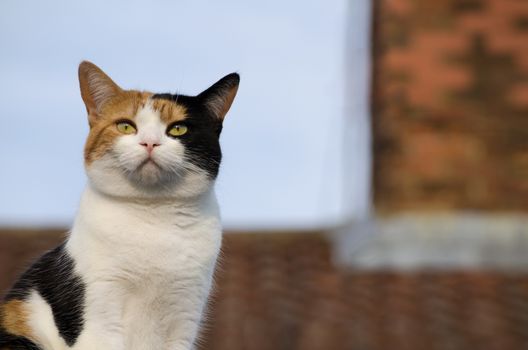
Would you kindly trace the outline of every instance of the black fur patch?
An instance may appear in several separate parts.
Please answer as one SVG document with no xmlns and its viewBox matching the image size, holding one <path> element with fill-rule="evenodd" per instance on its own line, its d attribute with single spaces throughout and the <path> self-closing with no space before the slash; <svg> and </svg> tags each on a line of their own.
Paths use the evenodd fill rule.
<svg viewBox="0 0 528 350">
<path fill-rule="evenodd" d="M 0 349 L 13 350 L 43 350 L 35 344 L 29 340 L 25 338 L 11 335 L 4 332 L 4 331 L 0 330 Z"/>
<path fill-rule="evenodd" d="M 189 130 L 186 134 L 177 137 L 185 147 L 185 156 L 187 161 L 205 170 L 213 180 L 217 176 L 222 156 L 219 141 L 219 137 L 222 127 L 222 122 L 213 115 L 197 97 L 173 94 L 156 94 L 151 97 L 154 99 L 164 99 L 172 101 L 185 107 L 187 111 L 187 118 L 179 124 L 185 124 Z"/>
<path fill-rule="evenodd" d="M 213 110 L 207 107 L 208 99 L 228 93 L 228 90 L 239 84 L 239 77 L 237 73 L 232 73 L 223 78 L 212 86 L 197 96 L 191 96 L 165 93 L 152 95 L 152 99 L 165 99 L 176 103 L 186 108 L 187 112 L 187 118 L 180 124 L 184 124 L 189 128 L 189 132 L 177 138 L 185 145 L 186 160 L 206 171 L 214 179 L 218 174 L 220 164 L 222 157 L 219 141 L 219 137 L 222 130 L 222 120 L 215 115 Z"/>
<path fill-rule="evenodd" d="M 42 297 L 50 306 L 52 310 L 55 323 L 59 331 L 60 336 L 64 339 L 67 345 L 71 346 L 75 343 L 83 328 L 84 322 L 85 285 L 80 276 L 76 275 L 74 271 L 74 262 L 65 249 L 63 244 L 43 256 L 25 272 L 6 296 L 6 300 L 17 299 L 27 299 L 32 290 L 37 290 Z"/>
</svg>

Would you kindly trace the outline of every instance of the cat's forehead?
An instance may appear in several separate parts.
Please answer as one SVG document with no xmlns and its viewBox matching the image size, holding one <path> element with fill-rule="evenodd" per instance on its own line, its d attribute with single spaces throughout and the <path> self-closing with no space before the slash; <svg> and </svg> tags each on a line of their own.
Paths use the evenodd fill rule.
<svg viewBox="0 0 528 350">
<path fill-rule="evenodd" d="M 179 104 L 175 101 L 153 98 L 149 96 L 145 105 L 145 108 L 153 111 L 158 114 L 161 121 L 167 124 L 174 122 L 179 121 L 186 119 L 187 115 L 187 109 L 183 105 Z"/>
<path fill-rule="evenodd" d="M 187 116 L 187 112 L 186 108 L 177 102 L 152 98 L 152 96 L 148 96 L 141 105 L 139 105 L 135 115 L 135 121 L 139 124 L 146 124 L 159 121 L 165 124 L 169 124 L 180 121 L 185 120 Z"/>
<path fill-rule="evenodd" d="M 188 114 L 186 107 L 174 100 L 155 98 L 154 94 L 149 92 L 131 91 L 127 91 L 119 97 L 115 99 L 105 107 L 102 114 L 111 120 L 132 118 L 136 122 L 142 122 L 138 118 L 144 119 L 148 116 L 156 116 L 163 124 L 168 124 L 186 119 Z"/>
</svg>

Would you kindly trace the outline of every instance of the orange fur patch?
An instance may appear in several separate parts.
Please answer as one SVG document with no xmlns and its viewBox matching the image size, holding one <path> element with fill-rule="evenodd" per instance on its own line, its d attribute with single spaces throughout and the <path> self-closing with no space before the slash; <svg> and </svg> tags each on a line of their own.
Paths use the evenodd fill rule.
<svg viewBox="0 0 528 350">
<path fill-rule="evenodd" d="M 124 91 L 106 103 L 99 114 L 90 118 L 93 122 L 85 145 L 84 154 L 86 165 L 90 164 L 95 160 L 101 158 L 112 146 L 117 138 L 121 135 L 115 126 L 118 121 L 125 119 L 134 121 L 137 113 L 139 109 L 144 107 L 152 93 L 131 90 L 129 91 Z M 186 111 L 184 107 L 168 100 L 155 99 L 151 101 L 152 108 L 160 113 L 160 119 L 167 124 L 185 119 Z"/>
<path fill-rule="evenodd" d="M 147 98 L 152 94 L 136 91 L 124 91 L 107 103 L 97 116 L 91 116 L 92 123 L 88 137 L 85 146 L 84 154 L 87 165 L 104 155 L 111 147 L 117 137 L 121 135 L 115 127 L 116 122 L 123 119 L 133 120 L 138 110 L 145 105 Z"/>
<path fill-rule="evenodd" d="M 28 325 L 29 312 L 27 307 L 27 303 L 21 300 L 14 299 L 0 305 L 0 324 L 7 332 L 17 336 L 25 337 L 31 340 L 33 338 L 32 332 Z"/>
</svg>

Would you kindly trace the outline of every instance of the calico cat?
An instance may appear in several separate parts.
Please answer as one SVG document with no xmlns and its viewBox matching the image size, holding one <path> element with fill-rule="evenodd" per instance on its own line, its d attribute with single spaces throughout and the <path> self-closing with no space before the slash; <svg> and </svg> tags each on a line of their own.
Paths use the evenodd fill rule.
<svg viewBox="0 0 528 350">
<path fill-rule="evenodd" d="M 86 106 L 90 128 L 84 154 L 88 183 L 82 196 L 78 213 L 66 242 L 46 254 L 22 275 L 0 305 L 0 350 L 30 349 L 49 350 L 73 349 L 78 350 L 175 350 L 192 348 L 212 282 L 212 277 L 221 243 L 221 228 L 214 186 L 221 159 L 219 140 L 223 120 L 235 97 L 239 83 L 238 73 L 229 74 L 197 96 L 158 94 L 122 89 L 99 68 L 90 62 L 82 62 L 79 67 L 79 79 L 82 98 Z"/>
</svg>

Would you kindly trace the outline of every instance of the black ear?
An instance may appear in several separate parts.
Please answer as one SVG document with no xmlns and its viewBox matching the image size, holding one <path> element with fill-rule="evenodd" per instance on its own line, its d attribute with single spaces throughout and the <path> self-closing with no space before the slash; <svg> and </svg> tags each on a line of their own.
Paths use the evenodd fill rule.
<svg viewBox="0 0 528 350">
<path fill-rule="evenodd" d="M 241 77 L 236 73 L 231 73 L 223 78 L 197 96 L 202 100 L 202 101 L 208 110 L 212 112 L 215 117 L 222 121 L 230 108 L 236 95 Z"/>
</svg>

